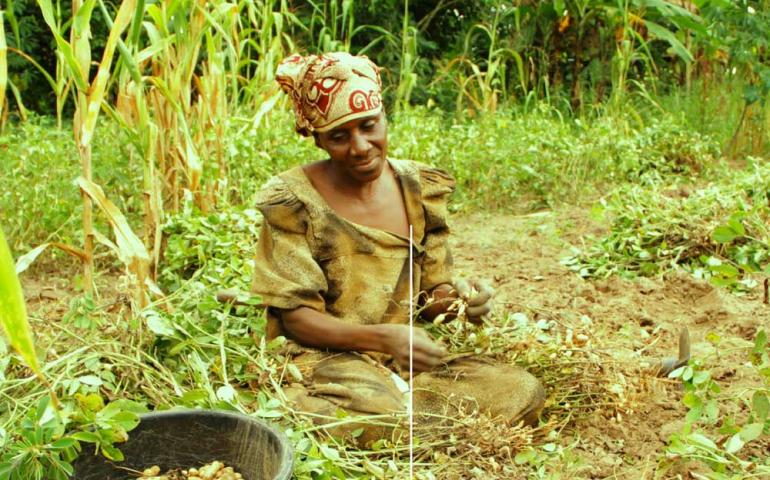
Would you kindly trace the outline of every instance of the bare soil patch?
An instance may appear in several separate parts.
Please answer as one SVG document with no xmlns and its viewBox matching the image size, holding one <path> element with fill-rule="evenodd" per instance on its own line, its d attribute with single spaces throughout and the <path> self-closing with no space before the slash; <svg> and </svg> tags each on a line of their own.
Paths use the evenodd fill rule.
<svg viewBox="0 0 770 480">
<path fill-rule="evenodd" d="M 677 381 L 655 378 L 645 370 L 658 359 L 676 355 L 678 333 L 685 325 L 691 333 L 693 358 L 714 354 L 714 345 L 705 339 L 711 331 L 721 337 L 718 360 L 708 367 L 724 392 L 740 397 L 747 395 L 746 389 L 759 380 L 748 377 L 746 350 L 758 329 L 770 325 L 770 306 L 763 304 L 760 289 L 740 297 L 683 272 L 675 272 L 656 278 L 584 280 L 561 264 L 560 259 L 569 254 L 569 243 L 579 244 L 584 233 L 599 233 L 602 227 L 589 221 L 586 214 L 573 210 L 559 213 L 545 212 L 523 216 L 503 215 L 481 215 L 454 218 L 452 244 L 456 266 L 459 274 L 492 280 L 497 290 L 497 308 L 507 312 L 530 312 L 532 316 L 575 321 L 585 316 L 591 318 L 593 346 L 609 362 L 619 362 L 629 383 L 629 394 L 634 397 L 625 408 L 626 416 L 613 409 L 596 408 L 589 416 L 572 421 L 559 438 L 563 445 L 578 442 L 574 450 L 584 465 L 569 473 L 569 478 L 661 478 L 658 468 L 669 436 L 683 427 L 686 408 L 681 404 L 682 390 Z M 693 478 L 686 471 L 668 471 L 662 478 Z M 551 385 L 549 395 L 555 397 L 557 386 Z M 686 470 L 698 471 L 698 465 L 689 465 Z"/>
</svg>

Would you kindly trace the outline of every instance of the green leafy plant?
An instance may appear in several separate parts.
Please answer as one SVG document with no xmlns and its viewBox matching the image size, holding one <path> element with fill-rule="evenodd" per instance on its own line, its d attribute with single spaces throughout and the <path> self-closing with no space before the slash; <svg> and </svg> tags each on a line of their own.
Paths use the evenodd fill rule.
<svg viewBox="0 0 770 480">
<path fill-rule="evenodd" d="M 695 190 L 682 190 L 677 186 L 643 186 L 624 187 L 614 192 L 595 207 L 595 212 L 598 216 L 611 219 L 610 232 L 584 250 L 576 250 L 574 255 L 564 259 L 565 264 L 584 277 L 605 277 L 614 273 L 628 276 L 639 275 L 651 275 L 682 266 L 697 277 L 708 278 L 715 284 L 742 290 L 750 289 L 758 284 L 751 275 L 762 271 L 770 260 L 770 234 L 765 223 L 770 213 L 766 201 L 768 189 L 765 168 L 762 164 L 752 164 L 746 169 L 727 176 L 712 184 Z"/>
<path fill-rule="evenodd" d="M 76 402 L 66 402 L 59 411 L 54 408 L 48 396 L 42 397 L 35 408 L 30 411 L 19 427 L 12 440 L 5 445 L 4 452 L 0 457 L 0 480 L 66 480 L 74 474 L 72 463 L 84 450 L 83 443 L 93 444 L 96 450 L 110 460 L 121 461 L 124 456 L 114 444 L 127 441 L 128 432 L 139 424 L 139 414 L 147 412 L 142 404 L 127 400 L 117 400 L 105 406 L 103 399 L 97 394 L 82 395 L 78 393 Z"/>
<path fill-rule="evenodd" d="M 746 458 L 740 454 L 746 447 L 770 434 L 770 363 L 766 330 L 759 330 L 749 354 L 750 362 L 763 380 L 763 387 L 755 389 L 748 400 L 733 399 L 734 403 L 744 401 L 748 415 L 742 419 L 724 415 L 720 408 L 719 396 L 721 389 L 704 367 L 703 360 L 692 360 L 690 364 L 674 370 L 668 377 L 681 379 L 685 389 L 685 394 L 682 401 L 688 409 L 684 427 L 670 438 L 666 451 L 668 457 L 674 461 L 692 459 L 706 465 L 710 471 L 704 478 L 717 480 L 737 478 L 758 477 L 770 474 L 770 463 L 767 458 Z M 718 343 L 718 337 L 714 333 L 710 337 L 713 343 Z"/>
<path fill-rule="evenodd" d="M 93 329 L 98 327 L 102 324 L 103 320 L 93 298 L 90 294 L 86 294 L 81 297 L 76 297 L 71 300 L 70 305 L 70 310 L 62 317 L 62 324 L 71 324 L 75 327 L 81 329 Z"/>
<path fill-rule="evenodd" d="M 17 433 L 18 438 L 10 441 L 5 445 L 4 452 L 0 457 L 0 480 L 67 480 L 74 472 L 71 462 L 77 457 L 79 446 L 77 441 L 73 438 L 64 434 L 65 425 L 61 418 L 55 411 L 48 397 L 43 397 L 22 423 Z"/>
<path fill-rule="evenodd" d="M 100 453 L 108 459 L 116 461 L 122 461 L 124 456 L 114 444 L 124 442 L 128 439 L 128 433 L 139 424 L 139 415 L 147 412 L 146 407 L 140 403 L 124 399 L 115 400 L 105 405 L 104 401 L 99 394 L 76 394 L 76 404 L 71 406 L 68 429 L 73 432 L 69 435 L 72 439 L 94 445 L 96 452 Z"/>
</svg>

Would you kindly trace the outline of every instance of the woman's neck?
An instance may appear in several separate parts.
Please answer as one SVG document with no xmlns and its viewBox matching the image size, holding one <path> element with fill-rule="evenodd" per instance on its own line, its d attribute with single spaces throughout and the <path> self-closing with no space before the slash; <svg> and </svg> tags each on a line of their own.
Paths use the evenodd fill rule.
<svg viewBox="0 0 770 480">
<path fill-rule="evenodd" d="M 330 161 L 326 161 L 323 165 L 322 171 L 328 185 L 341 195 L 349 198 L 367 202 L 375 198 L 381 190 L 381 186 L 384 175 L 392 173 L 389 164 L 385 165 L 380 175 L 370 181 L 363 181 L 353 178 L 340 169 L 335 168 L 334 164 Z"/>
</svg>

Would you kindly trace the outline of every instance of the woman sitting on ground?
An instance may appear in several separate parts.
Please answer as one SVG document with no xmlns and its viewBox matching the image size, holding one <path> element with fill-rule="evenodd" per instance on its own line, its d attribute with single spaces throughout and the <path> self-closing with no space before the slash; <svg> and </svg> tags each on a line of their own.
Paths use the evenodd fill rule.
<svg viewBox="0 0 770 480">
<path fill-rule="evenodd" d="M 304 383 L 284 389 L 299 411 L 309 412 L 320 423 L 338 420 L 339 408 L 354 416 L 404 413 L 404 396 L 392 371 L 409 372 L 410 283 L 422 302 L 420 316 L 428 320 L 444 312 L 460 293 L 467 299 L 469 319 L 478 321 L 491 310 L 492 289 L 478 282 L 455 282 L 452 277 L 452 261 L 448 247 L 447 202 L 454 189 L 453 177 L 441 170 L 415 162 L 388 158 L 387 120 L 381 105 L 381 86 L 378 68 L 365 57 L 333 52 L 319 56 L 291 56 L 280 64 L 276 78 L 295 106 L 297 132 L 314 137 L 316 145 L 330 158 L 291 169 L 271 179 L 260 192 L 258 206 L 264 218 L 256 256 L 253 290 L 268 307 L 267 337 L 286 336 L 296 348 L 293 361 L 304 372 Z M 413 367 L 415 372 L 413 396 L 415 413 L 447 414 L 458 402 L 472 399 L 481 410 L 510 422 L 534 424 L 545 400 L 540 383 L 523 369 L 470 357 L 447 362 L 446 350 L 419 327 L 413 330 Z M 400 430 L 380 421 L 380 427 L 354 422 L 329 430 L 342 436 L 365 425 L 361 445 Z"/>
</svg>

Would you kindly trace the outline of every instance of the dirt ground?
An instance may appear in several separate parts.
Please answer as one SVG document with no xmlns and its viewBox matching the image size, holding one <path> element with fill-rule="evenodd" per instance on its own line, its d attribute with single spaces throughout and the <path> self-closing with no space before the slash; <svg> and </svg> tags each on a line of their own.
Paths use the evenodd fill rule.
<svg viewBox="0 0 770 480">
<path fill-rule="evenodd" d="M 561 264 L 560 259 L 569 254 L 569 244 L 578 245 L 587 234 L 601 234 L 601 227 L 591 223 L 581 210 L 558 213 L 546 212 L 522 216 L 479 216 L 454 218 L 453 249 L 456 266 L 466 276 L 492 279 L 497 290 L 497 308 L 510 312 L 532 312 L 546 318 L 573 320 L 587 316 L 592 320 L 594 347 L 605 352 L 609 361 L 626 362 L 628 375 L 644 376 L 644 368 L 634 369 L 635 363 L 642 367 L 658 358 L 676 356 L 679 331 L 686 326 L 690 331 L 693 357 L 711 358 L 707 365 L 725 394 L 747 397 L 746 387 L 757 384 L 758 378 L 749 378 L 745 347 L 751 346 L 757 329 L 770 326 L 770 306 L 763 304 L 761 289 L 741 297 L 684 273 L 672 273 L 659 278 L 584 280 Z M 683 391 L 676 381 L 649 377 L 636 391 L 630 414 L 624 418 L 598 408 L 587 418 L 571 422 L 561 436 L 562 445 L 577 441 L 574 451 L 584 465 L 563 478 L 592 478 L 643 479 L 661 477 L 658 463 L 663 457 L 668 437 L 683 426 L 686 409 L 681 403 Z M 696 464 L 662 474 L 663 478 L 694 478 L 689 471 L 700 471 Z M 722 337 L 718 352 L 705 338 L 710 331 Z M 756 448 L 769 452 L 770 446 L 766 442 Z"/>
<path fill-rule="evenodd" d="M 601 227 L 587 220 L 585 212 L 576 209 L 559 213 L 545 212 L 523 216 L 503 215 L 478 215 L 453 218 L 452 248 L 458 273 L 469 277 L 490 279 L 495 285 L 497 309 L 504 312 L 524 312 L 532 317 L 577 322 L 587 317 L 591 320 L 592 347 L 600 351 L 608 363 L 619 362 L 629 377 L 644 375 L 643 370 L 660 358 L 676 355 L 678 334 L 683 326 L 690 329 L 693 357 L 710 358 L 708 367 L 725 393 L 746 399 L 757 379 L 750 377 L 745 348 L 750 346 L 758 329 L 770 327 L 770 306 L 763 304 L 761 289 L 740 297 L 683 273 L 672 273 L 659 278 L 584 280 L 560 263 L 571 245 L 579 245 L 586 235 L 601 233 Z M 699 472 L 702 467 L 691 465 L 661 474 L 660 465 L 668 438 L 683 426 L 686 409 L 681 402 L 683 391 L 676 381 L 648 376 L 642 381 L 630 381 L 629 394 L 632 398 L 621 413 L 616 409 L 597 406 L 590 414 L 569 422 L 555 441 L 570 448 L 576 459 L 562 478 L 609 479 L 695 478 L 689 471 Z M 33 322 L 37 327 L 60 318 L 67 311 L 69 300 L 75 293 L 70 280 L 45 268 L 33 269 L 22 277 Z M 711 331 L 722 337 L 718 353 L 706 337 Z M 558 386 L 550 385 L 548 393 L 551 402 L 558 396 Z M 115 301 L 116 309 L 126 303 L 119 296 Z M 767 441 L 754 449 L 770 449 Z"/>
</svg>

